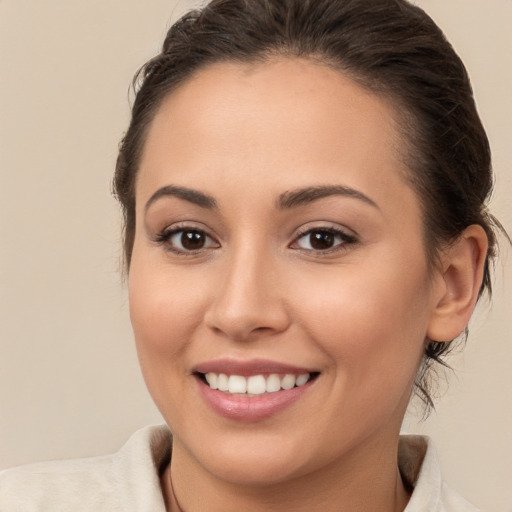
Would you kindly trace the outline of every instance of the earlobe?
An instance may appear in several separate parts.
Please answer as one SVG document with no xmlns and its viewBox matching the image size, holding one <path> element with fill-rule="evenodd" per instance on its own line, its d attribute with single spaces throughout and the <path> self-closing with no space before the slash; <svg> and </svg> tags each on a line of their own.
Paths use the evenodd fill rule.
<svg viewBox="0 0 512 512">
<path fill-rule="evenodd" d="M 439 269 L 439 291 L 432 316 L 430 320 L 427 335 L 430 340 L 437 341 L 450 341 L 457 337 L 466 327 L 475 306 L 482 281 L 488 245 L 487 235 L 481 225 L 471 225 L 463 231 L 459 238 L 442 253 L 441 260 L 442 268 Z"/>
</svg>

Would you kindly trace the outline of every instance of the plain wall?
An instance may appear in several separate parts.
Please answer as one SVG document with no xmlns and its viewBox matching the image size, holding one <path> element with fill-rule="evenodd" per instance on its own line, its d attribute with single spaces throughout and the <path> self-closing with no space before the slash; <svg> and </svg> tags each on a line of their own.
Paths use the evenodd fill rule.
<svg viewBox="0 0 512 512">
<path fill-rule="evenodd" d="M 118 143 L 127 125 L 129 111 L 128 86 L 135 70 L 158 50 L 173 15 L 183 13 L 193 2 L 187 1 L 148 0 L 0 0 L 0 439 L 0 468 L 40 460 L 94 455 L 115 451 L 138 426 L 162 421 L 146 391 L 138 367 L 127 311 L 126 292 L 119 273 L 121 251 L 118 208 L 109 191 Z M 512 254 L 503 243 L 503 257 L 497 269 L 494 306 L 480 308 L 472 324 L 472 334 L 462 356 L 453 359 L 457 372 L 449 378 L 449 389 L 428 421 L 420 424 L 414 414 L 408 416 L 404 429 L 431 434 L 437 443 L 447 481 L 484 510 L 512 512 L 512 371 Z M 492 208 L 512 233 L 512 31 L 512 0 L 424 0 L 416 2 L 428 11 L 447 34 L 469 68 L 478 104 L 493 147 L 497 186 Z"/>
</svg>

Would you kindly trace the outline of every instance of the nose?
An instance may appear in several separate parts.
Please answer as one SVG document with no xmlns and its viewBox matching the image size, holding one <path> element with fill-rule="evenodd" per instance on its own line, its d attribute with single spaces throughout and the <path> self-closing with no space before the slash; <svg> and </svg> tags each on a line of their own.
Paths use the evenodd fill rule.
<svg viewBox="0 0 512 512">
<path fill-rule="evenodd" d="M 222 264 L 216 281 L 219 285 L 205 314 L 204 320 L 207 326 L 215 331 L 224 335 L 233 340 L 244 341 L 285 331 L 291 323 L 287 306 L 286 294 L 281 277 L 274 258 L 265 256 L 257 251 L 244 250 L 225 260 Z"/>
</svg>

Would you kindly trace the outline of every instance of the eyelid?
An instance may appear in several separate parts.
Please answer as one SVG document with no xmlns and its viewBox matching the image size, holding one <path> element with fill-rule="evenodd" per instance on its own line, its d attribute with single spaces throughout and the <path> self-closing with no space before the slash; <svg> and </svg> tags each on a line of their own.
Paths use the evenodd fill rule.
<svg viewBox="0 0 512 512">
<path fill-rule="evenodd" d="M 330 224 L 308 224 L 298 229 L 289 247 L 306 252 L 319 254 L 319 255 L 342 251 L 347 249 L 347 246 L 353 245 L 359 241 L 358 237 L 352 231 L 337 225 Z M 342 242 L 337 244 L 330 248 L 324 249 L 308 249 L 300 247 L 297 247 L 298 241 L 308 235 L 317 232 L 323 232 L 330 233 L 341 238 Z"/>
<path fill-rule="evenodd" d="M 184 256 L 193 256 L 205 251 L 220 247 L 220 244 L 214 236 L 210 234 L 209 229 L 202 225 L 197 225 L 196 223 L 188 221 L 182 221 L 170 225 L 159 231 L 152 237 L 152 241 L 158 245 L 162 245 L 167 251 Z M 209 244 L 208 246 L 190 250 L 184 249 L 171 245 L 170 241 L 172 237 L 181 232 L 197 232 L 202 234 L 210 240 L 214 244 Z"/>
</svg>

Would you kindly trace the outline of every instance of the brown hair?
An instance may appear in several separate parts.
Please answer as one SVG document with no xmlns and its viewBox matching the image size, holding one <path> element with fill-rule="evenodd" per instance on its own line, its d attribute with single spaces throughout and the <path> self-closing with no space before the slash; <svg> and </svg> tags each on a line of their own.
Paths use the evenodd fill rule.
<svg viewBox="0 0 512 512">
<path fill-rule="evenodd" d="M 198 70 L 211 63 L 222 61 L 247 62 L 268 60 L 277 55 L 312 59 L 340 70 L 371 91 L 383 95 L 395 104 L 400 119 L 406 148 L 404 156 L 410 173 L 408 177 L 423 205 L 426 251 L 430 262 L 435 262 L 441 247 L 457 238 L 466 227 L 473 224 L 482 225 L 490 241 L 480 293 L 491 290 L 491 264 L 495 254 L 497 221 L 487 212 L 486 205 L 492 190 L 491 156 L 487 137 L 476 110 L 471 87 L 464 65 L 438 27 L 424 11 L 403 0 L 213 0 L 201 10 L 190 12 L 173 25 L 166 36 L 161 53 L 145 64 L 133 80 L 136 93 L 129 128 L 120 145 L 114 180 L 114 191 L 122 206 L 124 217 L 124 248 L 126 265 L 129 269 L 135 229 L 135 186 L 138 167 L 148 128 L 163 99 Z M 427 371 L 435 361 L 445 364 L 441 359 L 452 346 L 445 340 L 429 342 L 416 382 L 416 391 L 428 406 L 432 405 Z"/>
</svg>

